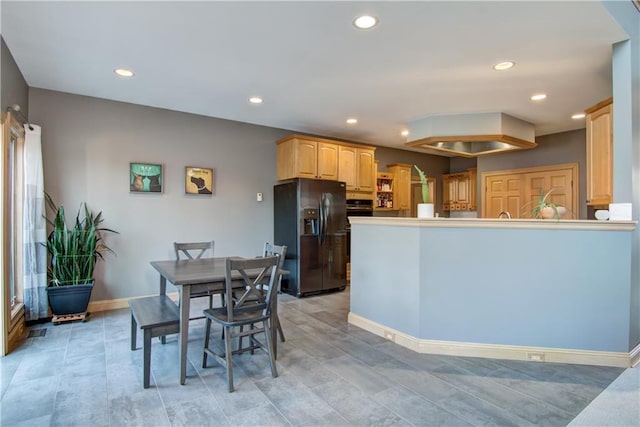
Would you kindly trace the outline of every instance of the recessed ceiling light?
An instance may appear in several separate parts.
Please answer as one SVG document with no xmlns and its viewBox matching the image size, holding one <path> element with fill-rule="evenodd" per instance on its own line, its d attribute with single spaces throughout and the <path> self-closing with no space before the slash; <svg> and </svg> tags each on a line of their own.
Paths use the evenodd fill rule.
<svg viewBox="0 0 640 427">
<path fill-rule="evenodd" d="M 353 23 L 356 28 L 363 29 L 369 29 L 375 26 L 378 22 L 377 18 L 374 17 L 369 15 L 363 15 L 354 19 Z"/>
<path fill-rule="evenodd" d="M 535 94 L 529 98 L 533 101 L 541 101 L 547 98 L 547 95 L 542 93 L 538 93 L 540 94 Z"/>
<path fill-rule="evenodd" d="M 493 69 L 497 71 L 504 71 L 513 68 L 515 64 L 515 62 L 511 61 L 506 61 L 493 65 Z"/>
<path fill-rule="evenodd" d="M 132 77 L 134 76 L 134 72 L 130 71 L 132 70 L 122 68 L 118 68 L 113 71 L 116 73 L 116 74 L 122 77 Z"/>
<path fill-rule="evenodd" d="M 255 104 L 259 104 L 263 103 L 263 99 L 259 97 L 250 97 L 249 100 L 250 103 Z"/>
<path fill-rule="evenodd" d="M 346 121 L 347 124 L 357 124 L 358 122 L 359 121 L 355 118 L 348 118 Z"/>
<path fill-rule="evenodd" d="M 401 133 L 401 135 L 405 137 L 409 135 L 409 131 L 407 130 L 402 130 Z"/>
<path fill-rule="evenodd" d="M 586 114 L 584 113 L 576 113 L 571 116 L 571 118 L 576 120 L 578 119 L 582 119 L 586 117 Z"/>
</svg>

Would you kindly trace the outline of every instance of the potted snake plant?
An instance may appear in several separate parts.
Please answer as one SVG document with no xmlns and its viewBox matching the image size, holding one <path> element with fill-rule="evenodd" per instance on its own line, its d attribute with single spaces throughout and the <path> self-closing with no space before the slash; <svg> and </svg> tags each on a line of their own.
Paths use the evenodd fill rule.
<svg viewBox="0 0 640 427">
<path fill-rule="evenodd" d="M 434 218 L 434 204 L 429 202 L 429 190 L 428 181 L 425 173 L 416 165 L 413 166 L 418 172 L 420 179 L 422 191 L 422 197 L 423 203 L 419 203 L 417 206 L 417 218 Z"/>
<path fill-rule="evenodd" d="M 47 290 L 49 302 L 54 317 L 76 314 L 86 314 L 89 301 L 94 282 L 94 273 L 95 263 L 102 258 L 105 252 L 113 252 L 104 242 L 102 238 L 102 232 L 118 233 L 113 230 L 101 227 L 103 221 L 102 212 L 96 214 L 87 207 L 85 203 L 81 204 L 72 226 L 67 225 L 64 207 L 56 205 L 49 195 L 45 193 L 45 198 L 48 208 L 56 214 L 53 219 L 46 218 L 52 229 L 45 244 L 49 255 L 48 278 L 48 285 Z"/>
</svg>

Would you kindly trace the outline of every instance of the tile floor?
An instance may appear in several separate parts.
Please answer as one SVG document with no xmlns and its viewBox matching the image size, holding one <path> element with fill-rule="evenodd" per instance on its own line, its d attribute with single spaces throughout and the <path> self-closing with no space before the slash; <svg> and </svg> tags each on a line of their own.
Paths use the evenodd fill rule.
<svg viewBox="0 0 640 427">
<path fill-rule="evenodd" d="M 305 426 L 380 425 L 456 426 L 479 425 L 523 426 L 530 425 L 565 426 L 624 370 L 615 368 L 440 356 L 418 354 L 348 324 L 349 289 L 344 292 L 300 299 L 280 295 L 280 315 L 287 341 L 279 346 L 278 362 L 279 378 L 271 379 L 267 356 L 262 353 L 234 357 L 235 393 L 227 393 L 224 368 L 211 360 L 209 368 L 202 369 L 203 320 L 191 321 L 190 330 L 188 378 L 185 386 L 178 385 L 177 336 L 171 336 L 163 347 L 156 338 L 153 342 L 151 388 L 142 389 L 142 350 L 129 351 L 130 320 L 128 309 L 96 313 L 85 323 L 36 325 L 32 329 L 47 328 L 46 336 L 26 339 L 20 348 L 0 361 L 1 377 L 0 425 L 5 426 L 78 426 L 249 425 L 254 426 L 301 425 Z"/>
</svg>

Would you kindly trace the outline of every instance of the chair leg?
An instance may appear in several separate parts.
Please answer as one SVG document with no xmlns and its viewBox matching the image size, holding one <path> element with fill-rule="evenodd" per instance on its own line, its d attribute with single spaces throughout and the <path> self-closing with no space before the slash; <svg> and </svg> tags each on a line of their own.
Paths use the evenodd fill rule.
<svg viewBox="0 0 640 427">
<path fill-rule="evenodd" d="M 211 320 L 208 318 L 206 318 L 205 329 L 205 337 L 204 346 L 203 357 L 202 368 L 206 368 L 207 363 L 208 355 L 207 351 L 209 347 L 210 332 L 211 326 Z"/>
<path fill-rule="evenodd" d="M 263 323 L 265 338 L 267 343 L 268 351 L 270 362 L 272 377 L 277 377 L 278 375 L 275 362 L 274 348 L 272 340 L 272 336 L 270 331 L 267 325 L 267 319 Z"/>
<path fill-rule="evenodd" d="M 149 388 L 150 380 L 150 368 L 151 346 L 151 329 L 144 329 L 143 356 L 143 385 L 144 389 Z"/>
<path fill-rule="evenodd" d="M 285 342 L 285 339 L 282 327 L 280 322 L 279 317 L 276 316 L 276 321 L 278 333 L 279 333 L 281 342 Z"/>
<path fill-rule="evenodd" d="M 254 344 L 255 338 L 253 334 L 252 334 L 250 335 L 249 336 L 251 349 L 250 352 L 251 355 L 254 355 Z M 250 330 L 252 331 L 254 330 L 254 326 L 253 322 L 250 326 Z"/>
<path fill-rule="evenodd" d="M 136 350 L 136 346 L 137 342 L 136 343 L 137 337 L 137 323 L 132 313 L 131 318 L 131 351 Z"/>
<path fill-rule="evenodd" d="M 238 339 L 238 351 L 241 351 L 243 347 L 243 338 L 245 338 L 241 335 Z M 242 325 L 240 325 L 239 330 L 240 334 L 241 333 L 244 331 L 244 326 Z"/>
<path fill-rule="evenodd" d="M 233 392 L 233 382 L 232 363 L 232 359 L 231 336 L 231 331 L 226 329 L 229 328 L 225 326 L 225 352 L 226 366 L 228 381 L 228 390 L 230 393 Z"/>
</svg>

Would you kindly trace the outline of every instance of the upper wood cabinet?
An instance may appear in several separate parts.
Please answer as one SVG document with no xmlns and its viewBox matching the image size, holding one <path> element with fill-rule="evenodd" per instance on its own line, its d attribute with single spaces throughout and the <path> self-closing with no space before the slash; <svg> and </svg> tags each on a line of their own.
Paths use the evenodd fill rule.
<svg viewBox="0 0 640 427">
<path fill-rule="evenodd" d="M 586 110 L 586 129 L 587 133 L 586 150 L 586 160 L 587 204 L 593 206 L 605 206 L 613 202 L 613 120 L 612 97 Z"/>
<path fill-rule="evenodd" d="M 306 178 L 342 181 L 346 182 L 347 198 L 373 199 L 375 194 L 376 173 L 375 168 L 375 147 L 353 144 L 313 137 L 298 135 L 293 135 L 277 141 L 277 179 L 282 180 L 294 178 Z"/>
<path fill-rule="evenodd" d="M 412 165 L 406 164 L 391 164 L 387 166 L 387 170 L 394 175 L 393 197 L 395 208 L 401 210 L 411 210 L 411 171 Z"/>
<path fill-rule="evenodd" d="M 358 191 L 372 193 L 375 188 L 375 179 L 374 148 L 362 148 L 346 145 L 340 145 L 338 150 L 339 154 L 338 180 L 346 183 L 347 191 Z"/>
<path fill-rule="evenodd" d="M 467 171 L 469 172 L 443 175 L 443 211 L 467 211 L 476 209 L 475 191 L 476 181 L 476 172 Z"/>
<path fill-rule="evenodd" d="M 338 180 L 338 144 L 327 140 L 323 140 L 315 138 L 294 135 L 277 142 L 277 180 L 283 180 L 297 177 L 304 178 L 334 180 Z"/>
</svg>

